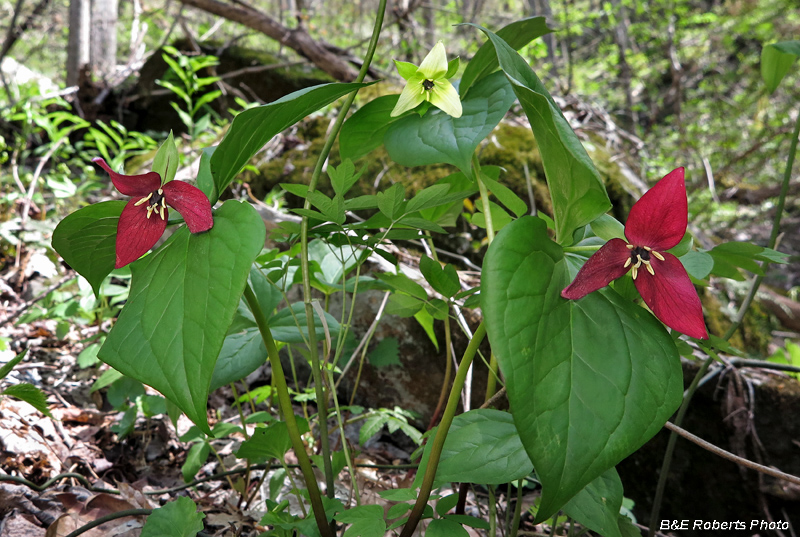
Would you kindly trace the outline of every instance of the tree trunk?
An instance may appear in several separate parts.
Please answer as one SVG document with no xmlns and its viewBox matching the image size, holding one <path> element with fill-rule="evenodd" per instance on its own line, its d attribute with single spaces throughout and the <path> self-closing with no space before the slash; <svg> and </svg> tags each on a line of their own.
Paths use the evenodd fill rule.
<svg viewBox="0 0 800 537">
<path fill-rule="evenodd" d="M 626 104 L 624 117 L 622 123 L 626 130 L 632 131 L 635 126 L 638 122 L 638 118 L 633 106 L 632 83 L 632 70 L 627 60 L 628 38 L 628 34 L 627 30 L 629 22 L 624 4 L 617 0 L 611 3 L 616 10 L 617 25 L 614 30 L 614 40 L 618 48 L 618 79 L 625 95 Z"/>
<path fill-rule="evenodd" d="M 66 71 L 66 86 L 74 86 L 78 84 L 80 70 L 90 62 L 90 0 L 71 0 L 69 8 L 69 30 Z"/>
<path fill-rule="evenodd" d="M 90 63 L 95 75 L 101 78 L 107 79 L 114 74 L 116 68 L 118 0 L 92 0 L 90 36 Z"/>
<path fill-rule="evenodd" d="M 209 13 L 220 16 L 261 32 L 273 39 L 291 48 L 314 63 L 318 67 L 339 81 L 352 81 L 357 77 L 357 71 L 345 59 L 327 49 L 313 38 L 301 27 L 291 29 L 284 26 L 264 13 L 240 4 L 234 5 L 222 3 L 217 0 L 180 0 L 183 4 L 196 7 Z"/>
</svg>

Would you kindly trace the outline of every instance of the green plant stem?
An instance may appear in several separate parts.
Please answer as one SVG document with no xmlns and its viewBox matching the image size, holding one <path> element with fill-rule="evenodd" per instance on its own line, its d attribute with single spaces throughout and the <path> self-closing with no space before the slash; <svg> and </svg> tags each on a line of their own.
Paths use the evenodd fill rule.
<svg viewBox="0 0 800 537">
<path fill-rule="evenodd" d="M 499 364 L 493 351 L 490 356 L 489 370 L 487 380 L 487 384 L 484 402 L 489 401 L 495 395 L 499 370 Z"/>
<path fill-rule="evenodd" d="M 446 362 L 444 380 L 440 391 L 440 395 L 434 412 L 429 423 L 428 430 L 432 429 L 444 405 L 447 395 L 447 391 L 452 373 L 452 362 L 451 347 L 452 336 L 449 316 L 444 320 L 445 336 L 445 344 L 446 348 L 445 357 Z"/>
<path fill-rule="evenodd" d="M 798 110 L 796 122 L 790 143 L 790 147 L 783 178 L 783 182 L 776 209 L 776 213 L 773 222 L 773 226 L 768 245 L 769 248 L 774 248 L 777 242 L 777 238 L 779 234 L 780 223 L 785 205 L 785 201 L 788 193 L 793 165 L 796 155 L 798 143 L 798 138 L 800 138 L 800 110 Z"/>
<path fill-rule="evenodd" d="M 476 154 L 473 154 L 472 159 L 472 166 L 473 178 L 476 182 L 479 188 L 480 195 L 483 208 L 483 212 L 486 226 L 487 238 L 489 245 L 493 241 L 495 234 L 489 200 L 488 191 L 484 183 L 480 177 L 480 166 Z"/>
<path fill-rule="evenodd" d="M 247 431 L 245 417 L 243 413 L 242 406 L 240 401 L 240 397 L 234 383 L 230 383 L 230 385 L 234 399 L 235 404 L 237 408 L 245 439 L 249 439 L 250 437 Z"/>
<path fill-rule="evenodd" d="M 219 463 L 220 467 L 225 471 L 225 465 L 224 461 L 216 449 L 211 442 L 206 442 L 212 452 Z M 226 479 L 228 483 L 232 490 L 236 490 L 234 486 L 233 482 L 230 476 L 227 476 Z"/>
<path fill-rule="evenodd" d="M 573 246 L 563 247 L 563 251 L 567 253 L 586 252 L 595 252 L 599 250 L 601 246 L 593 245 L 587 245 L 583 246 Z"/>
<path fill-rule="evenodd" d="M 319 354 L 316 341 L 311 290 L 311 278 L 308 247 L 308 238 L 309 224 L 307 216 L 302 216 L 300 237 L 301 243 L 301 266 L 303 285 L 303 294 L 307 321 L 310 357 L 318 410 L 318 424 L 320 431 L 320 443 L 322 450 L 322 457 L 327 489 L 327 496 L 334 498 L 334 479 L 331 461 L 328 433 L 325 390 L 322 381 Z M 309 182 L 308 193 L 304 206 L 306 210 L 310 209 L 310 198 L 316 189 L 318 181 L 333 144 L 339 133 L 346 116 L 357 94 L 357 89 L 348 95 L 330 132 L 321 151 Z M 362 65 L 355 82 L 359 83 L 363 82 L 376 49 L 383 21 L 387 0 L 380 0 L 371 39 Z"/>
<path fill-rule="evenodd" d="M 514 510 L 514 514 L 513 519 L 509 533 L 508 532 L 509 537 L 516 537 L 518 533 L 521 515 L 523 481 L 519 480 L 517 483 L 517 499 Z"/>
<path fill-rule="evenodd" d="M 660 509 L 666 484 L 666 479 L 669 473 L 671 462 L 675 447 L 678 435 L 673 431 L 669 438 L 660 472 L 651 513 L 648 533 L 650 537 L 655 537 Z M 698 386 L 700 380 L 704 375 L 713 361 L 713 357 L 709 356 L 702 364 L 685 394 L 681 405 L 674 421 L 675 425 L 680 426 L 687 411 L 690 402 Z"/>
<path fill-rule="evenodd" d="M 357 506 L 361 506 L 360 496 L 356 476 L 356 472 L 348 445 L 345 431 L 345 427 L 342 418 L 342 413 L 338 403 L 338 398 L 334 397 L 334 402 L 342 446 L 343 453 L 349 470 L 352 489 L 355 496 Z M 326 370 L 329 385 L 333 386 L 334 384 L 332 371 L 328 369 Z"/>
<path fill-rule="evenodd" d="M 488 485 L 488 503 L 489 513 L 488 511 L 489 524 L 488 537 L 496 537 L 497 533 L 497 510 L 495 490 L 492 485 Z"/>
<path fill-rule="evenodd" d="M 456 413 L 460 399 L 460 394 L 465 382 L 467 373 L 477 351 L 486 334 L 485 326 L 483 321 L 476 330 L 460 362 L 445 410 L 433 441 L 428 462 L 417 500 L 401 533 L 400 537 L 411 537 L 419 522 L 429 499 L 445 439 Z"/>
<path fill-rule="evenodd" d="M 280 408 L 301 470 L 309 493 L 309 497 L 318 527 L 323 537 L 334 537 L 334 533 L 328 523 L 318 485 L 295 418 L 285 377 L 280 360 L 277 347 L 269 329 L 268 322 L 249 283 L 244 289 L 244 297 L 250 308 L 267 349 Z"/>
<path fill-rule="evenodd" d="M 445 358 L 446 362 L 444 378 L 435 410 L 428 425 L 428 430 L 432 429 L 445 403 L 447 396 L 447 390 L 452 372 L 452 364 L 451 345 L 452 335 L 449 316 L 444 320 L 445 336 Z M 440 262 L 435 247 L 431 233 L 425 230 L 425 240 L 428 244 L 431 253 L 432 259 L 438 263 Z"/>
<path fill-rule="evenodd" d="M 488 245 L 493 242 L 495 235 L 488 192 L 486 186 L 480 176 L 480 165 L 476 154 L 472 155 L 472 167 L 474 179 L 478 184 L 483 208 L 483 212 L 485 220 Z M 499 368 L 499 365 L 493 352 L 490 356 L 489 371 L 485 396 L 485 401 L 489 399 L 493 396 L 496 389 L 496 379 Z"/>
</svg>

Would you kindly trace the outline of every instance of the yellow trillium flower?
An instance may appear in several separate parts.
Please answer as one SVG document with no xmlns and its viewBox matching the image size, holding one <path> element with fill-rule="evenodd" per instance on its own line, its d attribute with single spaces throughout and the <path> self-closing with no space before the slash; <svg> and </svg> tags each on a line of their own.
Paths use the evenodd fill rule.
<svg viewBox="0 0 800 537">
<path fill-rule="evenodd" d="M 395 61 L 398 71 L 407 81 L 406 85 L 402 91 L 397 103 L 390 116 L 396 117 L 426 101 L 437 107 L 452 117 L 457 118 L 462 115 L 462 108 L 458 93 L 446 76 L 448 72 L 448 65 L 444 44 L 440 41 L 433 48 L 418 67 L 408 63 Z"/>
</svg>

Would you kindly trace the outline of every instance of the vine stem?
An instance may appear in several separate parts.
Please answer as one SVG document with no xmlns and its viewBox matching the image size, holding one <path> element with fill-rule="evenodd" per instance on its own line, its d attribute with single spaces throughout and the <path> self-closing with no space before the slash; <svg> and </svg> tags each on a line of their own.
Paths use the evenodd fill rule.
<svg viewBox="0 0 800 537">
<path fill-rule="evenodd" d="M 309 220 L 307 216 L 302 216 L 300 237 L 301 245 L 301 268 L 303 284 L 303 293 L 308 331 L 308 343 L 318 411 L 318 424 L 320 431 L 320 443 L 328 497 L 333 498 L 335 494 L 334 485 L 334 477 L 332 467 L 328 434 L 327 413 L 327 398 L 324 387 L 316 338 L 312 301 L 308 242 Z M 357 93 L 357 89 L 347 96 L 321 151 L 311 177 L 304 206 L 307 211 L 311 208 L 310 199 L 315 190 L 324 165 Z M 387 0 L 380 0 L 371 38 L 365 58 L 355 82 L 359 83 L 363 82 L 376 49 L 384 17 Z"/>
<path fill-rule="evenodd" d="M 421 518 L 431 493 L 436 472 L 447 434 L 456 413 L 460 399 L 460 395 L 470 366 L 478 349 L 486 334 L 485 323 L 481 322 L 474 334 L 462 358 L 457 370 L 455 379 L 440 423 L 433 441 L 427 465 L 417 500 L 401 533 L 400 537 L 411 537 L 415 530 Z"/>
<path fill-rule="evenodd" d="M 790 180 L 800 135 L 800 110 L 798 112 L 792 136 L 781 189 L 768 245 L 772 249 L 776 245 L 786 198 L 788 193 Z M 654 500 L 648 534 L 652 537 L 656 535 L 656 522 L 659 514 L 664 491 L 678 433 L 672 428 L 664 457 Z M 750 291 L 741 305 L 734 321 L 722 338 L 728 340 L 739 327 L 763 280 L 764 276 L 758 275 L 754 278 Z M 689 388 L 684 396 L 684 400 L 674 421 L 674 426 L 680 427 L 690 401 L 701 379 L 713 360 L 714 353 L 709 350 L 710 355 L 702 365 Z M 764 266 L 768 265 L 765 261 Z"/>
<path fill-rule="evenodd" d="M 309 497 L 317 525 L 323 537 L 334 537 L 335 534 L 328 523 L 318 485 L 295 418 L 285 377 L 280 360 L 277 347 L 269 329 L 268 322 L 252 289 L 248 283 L 244 290 L 244 297 L 253 315 L 260 333 L 267 349 L 272 372 L 272 378 L 275 384 L 280 409 L 287 427 L 289 436 L 309 493 Z"/>
</svg>

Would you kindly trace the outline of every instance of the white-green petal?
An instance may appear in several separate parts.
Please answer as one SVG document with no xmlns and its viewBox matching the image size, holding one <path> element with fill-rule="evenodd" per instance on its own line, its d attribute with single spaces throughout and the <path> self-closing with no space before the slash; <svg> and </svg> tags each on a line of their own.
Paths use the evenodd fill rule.
<svg viewBox="0 0 800 537">
<path fill-rule="evenodd" d="M 446 57 L 445 47 L 440 40 L 423 60 L 418 69 L 417 73 L 423 75 L 426 79 L 433 80 L 444 77 L 448 70 L 448 63 Z"/>
<path fill-rule="evenodd" d="M 406 85 L 403 89 L 396 105 L 390 114 L 390 117 L 396 117 L 414 108 L 420 104 L 425 100 L 425 91 L 422 84 L 422 80 L 414 76 Z"/>
<path fill-rule="evenodd" d="M 461 117 L 462 113 L 462 105 L 457 91 L 449 81 L 445 80 L 435 81 L 435 86 L 430 92 L 430 102 L 447 114 L 455 118 Z"/>
</svg>

